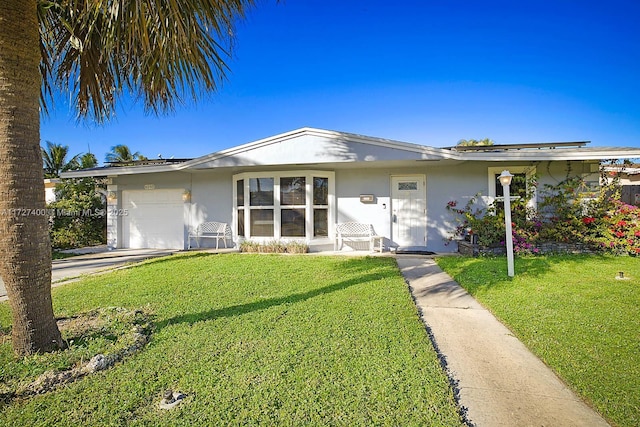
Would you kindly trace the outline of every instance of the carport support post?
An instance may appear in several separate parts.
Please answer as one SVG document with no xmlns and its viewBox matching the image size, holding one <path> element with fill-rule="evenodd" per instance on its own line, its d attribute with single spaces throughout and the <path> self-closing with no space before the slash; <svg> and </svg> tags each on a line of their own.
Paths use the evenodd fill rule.
<svg viewBox="0 0 640 427">
<path fill-rule="evenodd" d="M 508 277 L 514 277 L 514 265 L 513 248 L 512 225 L 511 215 L 510 196 L 510 186 L 513 175 L 510 174 L 508 170 L 504 170 L 498 178 L 503 187 L 505 218 L 505 238 L 507 257 Z"/>
</svg>

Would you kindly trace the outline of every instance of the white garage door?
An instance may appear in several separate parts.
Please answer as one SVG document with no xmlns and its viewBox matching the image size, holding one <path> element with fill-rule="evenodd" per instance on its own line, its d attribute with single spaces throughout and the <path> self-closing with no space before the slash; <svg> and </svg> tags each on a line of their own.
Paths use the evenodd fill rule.
<svg viewBox="0 0 640 427">
<path fill-rule="evenodd" d="M 130 248 L 184 249 L 184 204 L 182 200 L 183 190 L 145 190 L 141 191 L 123 191 L 123 207 L 128 214 L 123 216 L 122 222 L 123 226 L 123 247 Z"/>
</svg>

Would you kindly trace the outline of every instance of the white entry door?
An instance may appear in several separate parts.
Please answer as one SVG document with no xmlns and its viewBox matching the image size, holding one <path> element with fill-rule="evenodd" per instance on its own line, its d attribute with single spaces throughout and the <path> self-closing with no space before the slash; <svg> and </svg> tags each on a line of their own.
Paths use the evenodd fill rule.
<svg viewBox="0 0 640 427">
<path fill-rule="evenodd" d="M 183 190 L 141 190 L 123 191 L 123 212 L 127 213 L 122 217 L 123 233 L 123 248 L 130 248 L 184 249 L 184 203 L 182 199 Z"/>
<path fill-rule="evenodd" d="M 391 193 L 392 197 L 392 238 L 393 242 L 401 246 L 426 246 L 426 179 L 424 175 L 409 175 L 405 176 L 392 176 L 391 181 L 392 189 Z"/>
</svg>

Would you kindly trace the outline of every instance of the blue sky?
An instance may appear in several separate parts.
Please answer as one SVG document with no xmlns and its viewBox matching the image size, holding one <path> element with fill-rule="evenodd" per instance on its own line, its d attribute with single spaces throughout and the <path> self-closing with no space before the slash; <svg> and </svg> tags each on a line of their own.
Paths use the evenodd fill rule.
<svg viewBox="0 0 640 427">
<path fill-rule="evenodd" d="M 467 1 L 289 0 L 263 0 L 236 29 L 236 46 L 229 62 L 231 71 L 221 91 L 200 101 L 197 105 L 180 106 L 175 113 L 160 117 L 145 115 L 141 105 L 128 101 L 118 109 L 117 118 L 103 125 L 75 121 L 75 114 L 58 102 L 54 114 L 42 120 L 41 139 L 70 146 L 72 154 L 91 151 L 102 161 L 112 145 L 125 144 L 149 157 L 195 157 L 306 126 L 363 134 L 438 147 L 455 145 L 458 140 L 490 138 L 497 143 L 592 141 L 591 146 L 640 146 L 640 1 L 576 1 Z"/>
</svg>

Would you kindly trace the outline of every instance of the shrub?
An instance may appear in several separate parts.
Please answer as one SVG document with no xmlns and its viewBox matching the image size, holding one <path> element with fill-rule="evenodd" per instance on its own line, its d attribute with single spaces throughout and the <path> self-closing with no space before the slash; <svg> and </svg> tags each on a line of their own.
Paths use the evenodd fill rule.
<svg viewBox="0 0 640 427">
<path fill-rule="evenodd" d="M 284 242 L 275 240 L 262 243 L 248 240 L 240 243 L 240 251 L 250 253 L 307 253 L 309 249 L 308 245 L 303 242 L 294 241 Z"/>
<path fill-rule="evenodd" d="M 106 201 L 101 191 L 101 185 L 95 179 L 89 178 L 82 179 L 65 179 L 56 186 L 56 201 L 50 203 L 47 207 L 51 214 L 50 221 L 50 237 L 52 247 L 58 249 L 74 248 L 102 244 L 106 242 Z"/>
<path fill-rule="evenodd" d="M 248 240 L 247 241 L 243 241 L 240 245 L 240 251 L 243 252 L 252 253 L 256 253 L 260 252 L 260 250 L 261 244 L 257 242 Z"/>
<path fill-rule="evenodd" d="M 295 254 L 308 253 L 309 251 L 309 247 L 306 243 L 302 242 L 291 241 L 293 242 L 288 242 L 286 245 L 286 252 L 289 253 L 297 253 Z"/>
<path fill-rule="evenodd" d="M 619 182 L 608 177 L 597 191 L 590 190 L 586 183 L 579 177 L 570 177 L 555 185 L 545 185 L 540 192 L 537 212 L 527 207 L 532 194 L 512 200 L 512 236 L 515 253 L 538 253 L 540 245 L 547 242 L 558 242 L 584 245 L 594 251 L 636 255 L 640 253 L 640 208 L 620 202 Z M 459 239 L 477 233 L 477 241 L 482 246 L 493 247 L 505 245 L 505 235 L 504 216 L 502 209 L 496 209 L 495 202 L 486 208 L 474 208 L 479 194 L 471 199 L 464 208 L 457 208 L 457 201 L 449 201 L 446 208 L 456 216 L 456 228 L 447 240 Z"/>
</svg>

